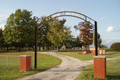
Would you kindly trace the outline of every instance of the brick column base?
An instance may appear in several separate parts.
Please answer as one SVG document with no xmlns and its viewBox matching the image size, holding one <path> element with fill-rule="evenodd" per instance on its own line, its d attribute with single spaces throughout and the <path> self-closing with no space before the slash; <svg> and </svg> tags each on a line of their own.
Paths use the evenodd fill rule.
<svg viewBox="0 0 120 80">
<path fill-rule="evenodd" d="M 106 77 L 106 56 L 94 56 L 94 78 L 96 78 L 105 79 Z"/>
<path fill-rule="evenodd" d="M 31 56 L 29 55 L 20 55 L 20 71 L 24 71 L 25 72 L 31 69 Z"/>
</svg>

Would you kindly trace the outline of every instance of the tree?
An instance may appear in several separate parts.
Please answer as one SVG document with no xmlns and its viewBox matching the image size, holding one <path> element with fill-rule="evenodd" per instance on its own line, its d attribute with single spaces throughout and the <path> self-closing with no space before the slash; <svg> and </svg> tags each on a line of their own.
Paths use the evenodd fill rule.
<svg viewBox="0 0 120 80">
<path fill-rule="evenodd" d="M 51 20 L 47 22 L 47 21 L 44 20 L 46 19 L 46 16 L 43 16 L 40 18 L 40 22 L 43 22 L 44 23 L 43 26 L 40 27 L 38 31 L 38 34 L 37 37 L 38 37 L 38 40 L 37 41 L 38 41 L 39 49 L 40 50 L 41 44 L 43 46 L 43 49 L 45 47 L 46 48 L 47 47 L 49 49 L 49 46 L 51 46 L 51 42 L 48 40 L 47 35 L 49 31 L 49 28 L 50 28 L 49 22 L 50 23 L 52 20 Z M 44 22 L 45 22 L 45 23 Z"/>
<path fill-rule="evenodd" d="M 4 39 L 3 35 L 3 31 L 0 27 L 0 47 L 2 51 L 2 48 L 4 44 Z"/>
<path fill-rule="evenodd" d="M 99 33 L 97 33 L 97 41 L 98 47 L 101 47 L 102 40 Z M 94 37 L 93 40 L 94 38 L 94 43 L 93 43 L 95 46 L 95 35 L 94 33 Z"/>
<path fill-rule="evenodd" d="M 89 23 L 91 22 L 85 22 L 87 21 L 83 22 L 80 22 L 77 27 L 77 25 L 74 26 L 75 29 L 80 31 L 79 40 L 82 42 L 80 43 L 85 45 L 86 48 L 88 46 L 86 45 L 91 45 L 93 42 L 93 29 L 92 31 L 93 26 Z"/>
<path fill-rule="evenodd" d="M 12 13 L 7 20 L 4 31 L 4 38 L 6 43 L 9 44 L 15 43 L 18 44 L 19 48 L 19 52 L 20 51 L 22 50 L 20 49 L 23 43 L 24 44 L 31 44 L 31 43 L 33 44 L 35 40 L 34 36 L 36 35 L 34 35 L 35 31 L 35 26 L 37 25 L 38 19 L 37 17 L 33 17 L 32 19 L 32 12 L 30 11 L 18 9 L 14 12 L 16 13 Z"/>
<path fill-rule="evenodd" d="M 56 47 L 57 45 L 57 47 L 59 51 L 59 47 L 65 43 L 62 43 L 66 40 L 65 35 L 66 37 L 65 32 L 66 30 L 67 32 L 67 28 L 63 26 L 65 25 L 64 24 L 66 20 L 65 19 L 61 20 L 55 19 L 53 21 L 49 23 L 50 26 L 49 31 L 47 35 L 48 40 L 52 42 L 50 43 L 53 43 Z M 67 34 L 67 33 L 66 32 L 66 34 Z"/>
<path fill-rule="evenodd" d="M 100 45 L 100 48 L 108 48 L 107 45 L 102 45 L 104 44 Z"/>
<path fill-rule="evenodd" d="M 82 47 L 83 43 L 80 42 L 82 41 L 80 41 L 78 36 L 77 35 L 76 42 L 76 47 Z"/>
<path fill-rule="evenodd" d="M 63 32 L 64 36 L 63 37 L 64 41 L 63 39 L 63 44 L 67 46 L 70 46 L 71 40 L 73 40 L 73 35 L 71 35 L 72 30 L 71 32 L 70 27 L 66 26 L 64 26 L 63 28 L 64 30 Z"/>
<path fill-rule="evenodd" d="M 120 51 L 120 42 L 115 42 L 117 43 L 113 43 L 110 48 L 113 50 L 118 51 Z"/>
<path fill-rule="evenodd" d="M 82 47 L 82 45 L 83 45 L 79 39 L 79 36 L 76 37 L 78 38 L 72 38 L 71 42 L 70 43 L 71 47 Z"/>
</svg>

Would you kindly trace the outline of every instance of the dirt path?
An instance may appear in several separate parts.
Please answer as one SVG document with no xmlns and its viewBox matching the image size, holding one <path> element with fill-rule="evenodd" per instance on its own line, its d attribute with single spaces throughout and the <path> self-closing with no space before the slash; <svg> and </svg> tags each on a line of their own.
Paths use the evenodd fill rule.
<svg viewBox="0 0 120 80">
<path fill-rule="evenodd" d="M 38 73 L 30 76 L 28 76 L 24 78 L 18 79 L 19 80 L 75 80 L 76 77 L 80 74 L 84 67 L 94 62 L 92 61 L 87 62 L 78 60 L 78 59 L 66 56 L 54 53 L 55 52 L 42 52 L 43 54 L 47 54 L 60 58 L 62 61 L 63 62 L 59 65 L 55 67 L 50 69 L 43 72 Z"/>
</svg>

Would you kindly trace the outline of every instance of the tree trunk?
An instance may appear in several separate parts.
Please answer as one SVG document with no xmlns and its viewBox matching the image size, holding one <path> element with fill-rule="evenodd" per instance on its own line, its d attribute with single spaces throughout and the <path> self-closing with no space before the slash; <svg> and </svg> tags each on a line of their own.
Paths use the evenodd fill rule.
<svg viewBox="0 0 120 80">
<path fill-rule="evenodd" d="M 19 42 L 19 48 L 18 52 L 21 52 L 21 47 Z"/>
<path fill-rule="evenodd" d="M 10 50 L 12 50 L 12 46 L 11 45 Z"/>
<path fill-rule="evenodd" d="M 7 45 L 7 51 L 8 53 L 8 48 L 9 48 Z"/>
<path fill-rule="evenodd" d="M 53 51 L 54 49 L 54 44 L 53 46 Z"/>
<path fill-rule="evenodd" d="M 15 47 L 17 51 L 17 49 L 19 47 Z"/>
<path fill-rule="evenodd" d="M 45 46 L 47 47 L 47 50 L 49 50 L 49 45 Z"/>
<path fill-rule="evenodd" d="M 30 47 L 29 45 L 29 49 L 30 51 Z"/>
<path fill-rule="evenodd" d="M 40 43 L 39 45 L 39 51 L 40 49 Z"/>
<path fill-rule="evenodd" d="M 25 45 L 25 49 L 26 51 L 26 47 Z"/>
<path fill-rule="evenodd" d="M 43 45 L 43 49 L 44 51 L 44 47 Z"/>
<path fill-rule="evenodd" d="M 57 50 L 60 51 L 59 45 L 58 47 L 57 45 Z"/>
</svg>

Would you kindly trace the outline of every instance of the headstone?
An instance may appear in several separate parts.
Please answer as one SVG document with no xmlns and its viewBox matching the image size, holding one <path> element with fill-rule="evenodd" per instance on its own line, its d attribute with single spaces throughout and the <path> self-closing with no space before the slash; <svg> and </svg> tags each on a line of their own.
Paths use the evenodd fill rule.
<svg viewBox="0 0 120 80">
<path fill-rule="evenodd" d="M 84 51 L 83 54 L 86 54 L 86 51 Z"/>
<path fill-rule="evenodd" d="M 64 45 L 59 49 L 64 50 L 66 49 L 66 46 Z"/>
<path fill-rule="evenodd" d="M 41 46 L 41 52 L 43 50 Z"/>
<path fill-rule="evenodd" d="M 89 50 L 95 50 L 95 47 L 90 47 Z"/>
</svg>

